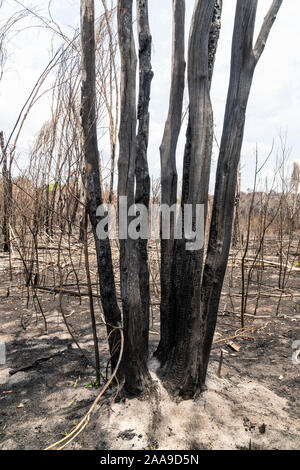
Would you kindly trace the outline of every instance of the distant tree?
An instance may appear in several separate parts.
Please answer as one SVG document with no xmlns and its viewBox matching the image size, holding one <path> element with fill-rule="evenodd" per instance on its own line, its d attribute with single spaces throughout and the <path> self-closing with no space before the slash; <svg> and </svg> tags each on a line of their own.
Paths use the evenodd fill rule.
<svg viewBox="0 0 300 470">
<path fill-rule="evenodd" d="M 294 162 L 293 166 L 293 170 L 291 178 L 291 190 L 298 194 L 300 182 L 300 168 L 298 163 Z"/>
</svg>

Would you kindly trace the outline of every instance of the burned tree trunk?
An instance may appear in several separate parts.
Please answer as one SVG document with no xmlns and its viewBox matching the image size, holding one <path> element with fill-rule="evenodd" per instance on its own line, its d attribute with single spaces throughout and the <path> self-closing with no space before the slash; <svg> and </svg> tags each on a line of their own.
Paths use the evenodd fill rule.
<svg viewBox="0 0 300 470">
<path fill-rule="evenodd" d="M 174 25 L 175 29 L 173 34 L 174 40 L 173 46 L 176 58 L 172 76 L 173 78 L 171 90 L 170 107 L 163 143 L 161 147 L 162 157 L 162 201 L 170 206 L 177 202 L 177 178 L 175 154 L 181 119 L 185 64 L 184 59 L 184 31 L 183 14 L 184 2 L 176 2 Z M 182 286 L 181 287 L 185 248 L 183 241 L 161 240 L 162 245 L 161 284 L 162 297 L 161 302 L 161 340 L 156 354 L 163 367 L 174 346 L 177 326 L 175 313 L 177 308 L 178 297 L 181 298 Z M 216 51 L 220 32 L 220 23 L 222 7 L 222 0 L 216 0 L 213 14 L 208 43 L 208 86 L 210 89 Z M 191 119 L 189 115 L 186 137 L 186 143 L 184 156 L 181 206 L 184 214 L 184 205 L 188 203 L 189 183 L 189 178 L 191 166 Z M 171 237 L 175 226 L 171 225 Z M 200 61 L 198 55 L 193 60 Z M 170 121 L 172 124 L 170 132 Z M 173 125 L 177 122 L 177 127 Z M 169 142 L 169 147 L 165 144 Z"/>
<path fill-rule="evenodd" d="M 184 214 L 185 204 L 189 204 L 193 209 L 193 227 L 195 230 L 195 220 L 196 206 L 202 204 L 206 207 L 208 198 L 208 188 L 212 148 L 213 128 L 212 109 L 210 99 L 210 86 L 215 54 L 219 35 L 220 25 L 221 2 L 197 1 L 195 7 L 190 34 L 189 49 L 188 79 L 190 100 L 189 117 L 183 174 L 182 203 L 182 214 Z M 187 398 L 193 396 L 199 388 L 200 315 L 200 292 L 203 252 L 203 247 L 188 251 L 185 244 L 191 241 L 183 228 L 183 239 L 175 241 L 172 255 L 173 259 L 173 268 L 171 274 L 172 296 L 168 329 L 170 333 L 171 340 L 165 349 L 164 354 L 160 353 L 162 360 L 162 370 L 164 378 L 175 392 Z"/>
<path fill-rule="evenodd" d="M 221 292 L 228 259 L 231 240 L 232 224 L 238 167 L 243 139 L 247 105 L 255 68 L 263 51 L 272 26 L 283 0 L 274 0 L 266 17 L 256 43 L 253 50 L 253 39 L 257 6 L 257 0 L 238 0 L 237 3 L 232 48 L 231 73 L 220 151 L 217 170 L 213 208 L 208 247 L 201 291 L 201 321 L 204 328 L 204 339 L 201 353 L 203 360 L 201 372 L 201 384 L 205 383 L 206 372 L 216 323 Z"/>
<path fill-rule="evenodd" d="M 108 332 L 112 368 L 114 368 L 118 359 L 118 353 L 119 347 L 117 343 L 119 339 L 119 332 L 114 331 L 114 327 L 119 327 L 121 323 L 121 316 L 117 301 L 116 295 L 110 243 L 109 239 L 99 239 L 96 232 L 97 224 L 97 209 L 103 202 L 101 190 L 100 179 L 96 121 L 96 102 L 95 79 L 95 48 L 94 25 L 94 0 L 81 0 L 81 33 L 82 55 L 82 103 L 81 112 L 82 120 L 84 156 L 86 173 L 85 172 L 87 191 L 87 209 L 92 227 L 96 248 L 100 287 L 101 300 Z"/>
<path fill-rule="evenodd" d="M 182 207 L 184 215 L 185 204 L 189 204 L 193 210 L 193 228 L 195 228 L 196 205 L 203 204 L 206 208 L 208 197 L 208 189 L 212 148 L 213 128 L 212 108 L 210 98 L 209 45 L 209 41 L 214 12 L 214 2 L 201 0 L 196 3 L 191 28 L 189 43 L 188 81 L 190 102 L 189 109 L 189 126 L 187 146 L 189 150 L 189 157 L 184 160 L 184 176 L 182 198 Z M 186 249 L 186 244 L 190 241 L 183 228 L 183 238 L 175 242 L 175 254 L 176 266 L 174 278 L 176 297 L 175 323 L 176 327 L 175 341 L 164 368 L 165 377 L 176 392 L 186 398 L 193 396 L 199 389 L 199 354 L 201 339 L 200 334 L 200 295 L 202 264 L 204 246 L 190 251 Z"/>
<path fill-rule="evenodd" d="M 173 0 L 173 44 L 172 65 L 171 86 L 169 102 L 169 109 L 162 142 L 160 149 L 161 161 L 161 203 L 171 207 L 177 202 L 177 185 L 178 181 L 176 165 L 176 149 L 181 126 L 183 99 L 185 80 L 185 0 Z M 165 363 L 171 346 L 174 341 L 174 334 L 175 329 L 173 324 L 174 320 L 173 316 L 175 296 L 172 290 L 172 274 L 174 239 L 174 217 L 171 221 L 170 231 L 171 239 L 161 239 L 161 303 L 160 307 L 161 323 L 161 334 L 160 343 L 156 355 L 162 364 Z"/>
<path fill-rule="evenodd" d="M 233 42 L 231 77 L 217 174 L 215 195 L 208 251 L 203 276 L 202 271 L 204 250 L 198 248 L 192 251 L 187 251 L 185 245 L 188 240 L 183 229 L 183 240 L 175 240 L 173 255 L 173 291 L 175 299 L 171 309 L 173 316 L 171 341 L 167 350 L 162 353 L 159 349 L 159 355 L 162 359 L 162 376 L 174 392 L 188 398 L 204 388 L 208 361 L 215 327 L 221 291 L 228 258 L 231 236 L 237 169 L 243 137 L 246 108 L 255 67 L 261 55 L 282 0 L 274 1 L 266 18 L 254 49 L 252 47 L 257 2 L 238 0 Z M 200 0 L 195 5 L 190 37 L 188 77 L 190 102 L 187 138 L 184 159 L 182 197 L 182 212 L 184 216 L 186 204 L 192 205 L 193 211 L 200 204 L 204 206 L 203 228 L 205 228 L 212 145 L 212 111 L 209 94 L 216 48 L 219 36 L 221 1 L 212 2 Z M 193 230 L 195 225 L 195 212 L 193 214 Z"/>
<path fill-rule="evenodd" d="M 151 63 L 152 38 L 150 32 L 148 13 L 148 1 L 142 0 L 137 0 L 138 37 L 139 45 L 139 90 L 138 111 L 137 115 L 138 121 L 138 132 L 136 140 L 136 163 L 135 167 L 136 183 L 135 204 L 142 204 L 145 208 L 149 209 L 150 193 L 150 179 L 148 165 L 147 153 L 149 133 L 149 106 L 151 86 L 153 75 Z M 148 356 L 149 319 L 150 299 L 149 276 L 147 246 L 147 240 L 141 238 L 138 242 L 139 270 L 139 282 L 143 317 L 142 321 L 143 325 L 143 333 L 145 356 Z"/>
<path fill-rule="evenodd" d="M 132 0 L 118 0 L 118 22 L 119 42 L 121 58 L 121 110 L 119 136 L 119 152 L 118 169 L 119 173 L 118 184 L 119 226 L 120 250 L 120 276 L 123 311 L 124 341 L 124 354 L 121 368 L 125 378 L 125 391 L 130 394 L 137 395 L 143 393 L 151 381 L 147 366 L 147 357 L 145 349 L 145 332 L 149 328 L 145 323 L 140 287 L 140 259 L 137 241 L 128 236 L 128 226 L 132 218 L 128 216 L 127 208 L 134 206 L 135 200 L 134 191 L 137 147 L 136 130 L 136 72 L 137 62 L 132 25 Z"/>
</svg>

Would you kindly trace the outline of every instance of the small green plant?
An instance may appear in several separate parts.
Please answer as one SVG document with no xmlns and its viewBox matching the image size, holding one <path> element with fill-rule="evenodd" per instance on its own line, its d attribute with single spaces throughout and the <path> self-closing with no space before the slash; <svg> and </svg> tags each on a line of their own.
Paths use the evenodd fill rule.
<svg viewBox="0 0 300 470">
<path fill-rule="evenodd" d="M 73 385 L 74 388 L 76 389 L 78 385 L 78 383 L 81 379 L 80 375 L 75 381 Z"/>
<path fill-rule="evenodd" d="M 98 382 L 95 378 L 95 380 L 91 382 L 86 385 L 85 384 L 85 388 L 98 388 L 99 386 Z"/>
</svg>

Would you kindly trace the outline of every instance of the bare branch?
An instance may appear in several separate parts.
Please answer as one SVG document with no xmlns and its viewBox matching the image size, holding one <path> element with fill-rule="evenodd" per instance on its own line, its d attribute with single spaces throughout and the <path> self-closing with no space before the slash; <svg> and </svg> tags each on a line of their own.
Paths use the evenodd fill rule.
<svg viewBox="0 0 300 470">
<path fill-rule="evenodd" d="M 270 32 L 279 10 L 282 4 L 283 0 L 274 0 L 265 18 L 261 29 L 254 48 L 254 56 L 256 63 L 258 62 L 264 49 Z"/>
</svg>

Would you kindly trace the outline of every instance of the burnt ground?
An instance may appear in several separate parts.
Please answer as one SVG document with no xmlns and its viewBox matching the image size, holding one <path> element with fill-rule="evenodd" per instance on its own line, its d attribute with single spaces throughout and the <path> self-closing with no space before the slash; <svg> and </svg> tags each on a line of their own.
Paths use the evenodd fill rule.
<svg viewBox="0 0 300 470">
<path fill-rule="evenodd" d="M 71 447 L 83 449 L 132 448 L 183 448 L 187 449 L 210 448 L 247 448 L 250 439 L 252 448 L 270 449 L 275 448 L 300 448 L 300 366 L 292 363 L 292 343 L 300 338 L 300 312 L 295 298 L 283 297 L 278 316 L 276 316 L 277 297 L 262 296 L 256 317 L 246 316 L 246 329 L 241 336 L 233 337 L 241 327 L 239 313 L 240 274 L 237 266 L 234 276 L 231 302 L 228 296 L 228 275 L 226 280 L 211 359 L 208 387 L 203 400 L 210 405 L 205 405 L 199 419 L 214 431 L 204 435 L 195 422 L 189 423 L 184 436 L 175 426 L 181 427 L 190 410 L 185 402 L 173 404 L 160 387 L 160 403 L 143 403 L 149 411 L 149 422 L 146 427 L 136 416 L 135 400 L 127 400 L 107 410 L 114 390 L 109 390 L 98 405 L 87 429 Z M 1 258 L 0 342 L 6 342 L 7 362 L 0 367 L 0 449 L 43 449 L 64 436 L 75 426 L 86 413 L 100 390 L 93 386 L 94 371 L 72 341 L 61 316 L 58 295 L 46 292 L 38 292 L 49 327 L 46 334 L 42 315 L 36 313 L 32 300 L 26 305 L 26 289 L 17 286 L 8 293 L 6 288 L 11 285 L 7 272 L 7 259 Z M 62 301 L 68 320 L 81 346 L 89 357 L 93 358 L 93 351 L 87 299 L 83 298 L 80 306 L 79 299 L 65 295 Z M 100 308 L 96 303 L 102 372 L 105 377 L 108 358 L 104 327 L 101 323 Z M 154 304 L 150 339 L 152 352 L 157 345 L 159 338 L 158 306 Z M 291 273 L 288 292 L 300 293 L 300 272 Z M 266 282 L 275 286 L 277 269 L 270 267 Z M 223 349 L 223 362 L 221 378 L 216 378 L 221 351 Z M 179 423 L 173 422 L 175 413 L 180 417 Z M 253 300 L 249 300 L 249 313 L 253 308 Z M 235 433 L 229 432 L 233 422 L 235 427 Z M 263 292 L 276 293 L 276 288 Z M 227 422 L 222 414 L 229 416 Z"/>
</svg>

